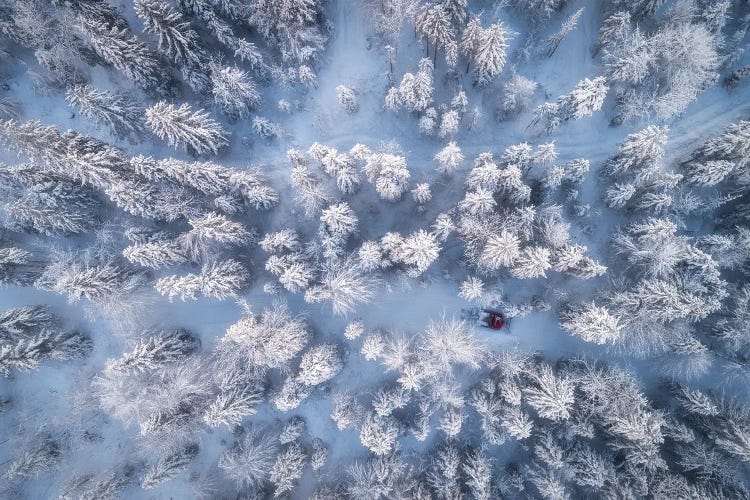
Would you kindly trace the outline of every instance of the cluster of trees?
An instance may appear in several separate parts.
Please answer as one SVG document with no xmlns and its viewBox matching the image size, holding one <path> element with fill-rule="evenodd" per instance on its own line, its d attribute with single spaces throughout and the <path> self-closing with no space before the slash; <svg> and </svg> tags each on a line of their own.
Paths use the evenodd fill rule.
<svg viewBox="0 0 750 500">
<path fill-rule="evenodd" d="M 329 37 L 320 1 L 261 2 L 245 5 L 235 1 L 215 3 L 204 0 L 188 0 L 175 5 L 155 0 L 135 0 L 130 7 L 144 33 L 137 33 L 128 20 L 128 12 L 121 12 L 105 2 L 45 2 L 41 0 L 21 0 L 0 10 L 1 33 L 14 43 L 30 49 L 45 73 L 32 75 L 39 92 L 66 91 L 70 105 L 80 110 L 82 117 L 108 128 L 118 137 L 136 141 L 144 141 L 146 129 L 175 147 L 185 147 L 192 155 L 215 154 L 228 144 L 226 131 L 204 111 L 186 103 L 175 105 L 171 101 L 185 94 L 200 101 L 202 106 L 213 106 L 231 121 L 247 117 L 257 109 L 261 101 L 259 83 L 274 79 L 286 84 L 316 85 L 317 77 L 313 68 Z M 136 92 L 111 91 L 91 85 L 90 65 L 111 66 L 144 92 L 148 98 L 159 99 L 150 106 L 142 105 Z M 3 98 L 0 115 L 5 119 L 15 117 L 20 109 L 14 102 Z M 261 116 L 255 116 L 259 129 L 271 122 Z"/>
<path fill-rule="evenodd" d="M 463 243 L 466 260 L 481 275 L 492 277 L 509 274 L 517 279 L 545 278 L 549 270 L 565 273 L 577 278 L 588 279 L 603 274 L 606 268 L 585 255 L 587 248 L 572 242 L 569 232 L 570 225 L 565 221 L 562 206 L 548 202 L 538 206 L 531 202 L 533 189 L 523 180 L 524 173 L 538 166 L 546 166 L 543 183 L 548 194 L 561 186 L 564 181 L 573 185 L 581 181 L 590 165 L 584 160 L 577 160 L 558 167 L 552 166 L 557 156 L 553 143 L 539 145 L 536 150 L 526 143 L 508 147 L 502 156 L 495 160 L 493 153 L 482 153 L 475 159 L 473 168 L 466 178 L 467 191 L 464 198 L 449 212 L 436 221 L 435 228 L 445 240 L 453 231 Z"/>
<path fill-rule="evenodd" d="M 739 218 L 728 215 L 742 209 L 747 150 L 747 122 L 739 121 L 695 150 L 682 164 L 674 168 L 665 163 L 665 150 L 669 129 L 652 125 L 627 136 L 605 166 L 605 178 L 612 183 L 603 198 L 612 209 L 627 209 L 634 219 L 615 234 L 612 244 L 614 269 L 619 270 L 616 288 L 601 291 L 594 302 L 571 304 L 562 310 L 561 323 L 565 330 L 590 342 L 612 345 L 630 354 L 661 357 L 664 374 L 690 379 L 704 375 L 714 365 L 723 366 L 744 377 L 746 368 L 740 348 L 733 325 L 743 313 L 744 268 L 747 259 L 746 224 Z M 690 233 L 690 218 L 710 224 L 707 235 Z M 735 304 L 728 314 L 725 305 L 731 295 Z"/>
<path fill-rule="evenodd" d="M 162 277 L 155 282 L 155 289 L 168 297 L 194 298 L 205 296 L 219 298 L 233 297 L 248 284 L 249 274 L 246 265 L 226 255 L 226 251 L 252 241 L 254 232 L 228 217 L 252 210 L 267 210 L 277 203 L 279 197 L 256 169 L 238 170 L 211 162 L 188 162 L 171 158 L 158 159 L 142 156 L 129 157 L 123 150 L 71 130 L 63 132 L 35 121 L 21 123 L 12 120 L 1 123 L 0 140 L 30 160 L 27 164 L 0 167 L 6 228 L 18 234 L 30 232 L 53 237 L 83 234 L 105 227 L 106 214 L 113 204 L 124 212 L 125 237 L 130 243 L 120 249 L 111 243 L 103 254 L 62 257 L 39 252 L 34 261 L 19 248 L 4 257 L 4 282 L 36 282 L 37 286 L 68 295 L 71 300 L 87 299 L 105 311 L 124 310 L 117 305 L 150 281 L 150 271 L 172 266 L 192 266 L 201 269 L 198 273 Z M 186 223 L 190 229 L 163 229 L 158 226 Z"/>
<path fill-rule="evenodd" d="M 38 305 L 8 309 L 0 313 L 0 373 L 6 376 L 12 371 L 28 371 L 36 369 L 40 363 L 49 360 L 67 360 L 85 357 L 91 350 L 92 346 L 91 339 L 84 334 L 74 331 L 70 331 L 62 325 L 61 319 L 52 314 L 46 306 Z"/>
<path fill-rule="evenodd" d="M 376 392 L 371 413 L 351 394 L 336 393 L 331 416 L 341 429 L 359 428 L 362 441 L 376 456 L 348 467 L 346 476 L 318 488 L 313 498 L 330 498 L 346 495 L 356 498 L 369 498 L 384 495 L 417 498 L 452 498 L 466 494 L 479 499 L 526 495 L 542 498 L 621 495 L 718 498 L 747 495 L 741 476 L 746 450 L 742 428 L 747 418 L 747 406 L 671 382 L 664 387 L 665 408 L 657 408 L 647 399 L 637 381 L 625 371 L 584 360 L 560 360 L 553 366 L 534 355 L 505 354 L 496 361 L 492 370 L 463 396 L 460 391 L 453 396 L 453 403 L 464 407 L 465 417 L 460 412 L 432 420 L 446 435 L 432 445 L 427 462 L 413 463 L 391 447 L 399 432 L 413 432 L 423 424 L 412 421 L 410 406 L 425 408 L 444 392 L 408 399 L 402 389 Z M 493 459 L 488 447 L 505 446 L 517 443 L 529 451 L 528 461 L 509 460 L 503 468 Z M 480 447 L 453 438 L 452 432 L 470 418 L 478 418 L 484 445 Z"/>
<path fill-rule="evenodd" d="M 662 2 L 613 2 L 613 9 L 602 25 L 597 50 L 601 49 L 605 71 L 608 81 L 613 85 L 617 98 L 617 112 L 613 119 L 614 124 L 639 117 L 654 116 L 660 119 L 668 119 L 683 113 L 687 107 L 700 93 L 717 80 L 723 42 L 722 31 L 727 21 L 729 2 L 708 3 L 690 2 L 680 2 L 667 13 L 663 22 L 655 28 L 644 32 L 637 21 L 652 13 Z"/>
</svg>

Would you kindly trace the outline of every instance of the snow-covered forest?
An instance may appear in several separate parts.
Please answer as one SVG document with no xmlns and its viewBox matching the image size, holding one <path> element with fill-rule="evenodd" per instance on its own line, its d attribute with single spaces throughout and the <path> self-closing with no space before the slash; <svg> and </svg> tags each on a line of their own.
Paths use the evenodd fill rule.
<svg viewBox="0 0 750 500">
<path fill-rule="evenodd" d="M 15 499 L 506 499 L 750 499 L 750 17 L 749 0 L 0 0 L 0 498 Z"/>
</svg>

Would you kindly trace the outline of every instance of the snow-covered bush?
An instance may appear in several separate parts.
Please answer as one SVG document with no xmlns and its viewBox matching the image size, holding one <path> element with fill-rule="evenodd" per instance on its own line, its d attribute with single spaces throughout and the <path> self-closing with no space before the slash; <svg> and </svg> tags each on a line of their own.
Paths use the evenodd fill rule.
<svg viewBox="0 0 750 500">
<path fill-rule="evenodd" d="M 346 112 L 351 113 L 356 113 L 359 109 L 359 104 L 356 92 L 353 88 L 347 86 L 339 85 L 336 89 L 336 95 L 337 99 Z"/>
</svg>

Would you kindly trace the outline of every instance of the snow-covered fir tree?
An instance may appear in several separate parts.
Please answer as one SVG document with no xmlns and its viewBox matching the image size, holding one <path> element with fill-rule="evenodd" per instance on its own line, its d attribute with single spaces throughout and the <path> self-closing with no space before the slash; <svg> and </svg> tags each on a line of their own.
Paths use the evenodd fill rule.
<svg viewBox="0 0 750 500">
<path fill-rule="evenodd" d="M 121 137 L 132 136 L 137 136 L 145 131 L 145 124 L 143 118 L 143 109 L 125 96 L 97 89 L 89 85 L 79 85 L 70 89 L 67 93 L 66 98 L 69 103 L 77 108 L 84 117 L 110 128 L 113 132 Z"/>
<path fill-rule="evenodd" d="M 217 65 L 211 65 L 211 88 L 214 104 L 230 117 L 236 119 L 246 117 L 260 102 L 260 93 L 256 85 L 247 73 L 236 67 L 221 67 Z"/>
<path fill-rule="evenodd" d="M 147 124 L 156 136 L 164 140 L 174 147 L 184 147 L 190 152 L 200 155 L 208 153 L 217 154 L 220 149 L 227 145 L 226 133 L 219 123 L 210 118 L 204 110 L 193 111 L 187 103 L 177 107 L 162 101 L 147 109 L 145 115 Z"/>
</svg>

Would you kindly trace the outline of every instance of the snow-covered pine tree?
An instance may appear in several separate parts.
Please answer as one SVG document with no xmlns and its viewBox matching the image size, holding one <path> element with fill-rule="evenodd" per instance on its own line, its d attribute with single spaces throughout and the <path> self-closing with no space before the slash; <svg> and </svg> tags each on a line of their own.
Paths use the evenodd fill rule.
<svg viewBox="0 0 750 500">
<path fill-rule="evenodd" d="M 311 466 L 313 470 L 318 471 L 325 466 L 328 460 L 328 450 L 323 440 L 319 438 L 314 438 L 311 444 L 312 449 L 312 453 L 310 459 Z"/>
<path fill-rule="evenodd" d="M 167 94 L 172 81 L 163 71 L 161 62 L 156 54 L 125 27 L 121 27 L 102 19 L 87 15 L 82 11 L 77 18 L 77 27 L 87 38 L 98 55 L 105 61 L 120 71 L 128 78 L 138 85 L 148 90 L 156 91 L 161 94 Z"/>
<path fill-rule="evenodd" d="M 565 331 L 586 341 L 602 344 L 613 343 L 619 338 L 621 327 L 619 323 L 619 318 L 610 314 L 605 308 L 598 306 L 592 302 L 570 310 L 561 315 L 561 326 Z"/>
<path fill-rule="evenodd" d="M 279 411 L 284 412 L 290 411 L 298 408 L 300 404 L 312 394 L 314 387 L 302 383 L 292 376 L 288 376 L 278 391 L 274 395 L 272 399 L 274 405 Z"/>
<path fill-rule="evenodd" d="M 463 212 L 474 216 L 490 214 L 494 209 L 497 204 L 494 198 L 492 191 L 480 188 L 475 191 L 467 191 L 463 200 L 458 204 L 458 208 Z"/>
<path fill-rule="evenodd" d="M 51 314 L 47 306 L 43 305 L 36 305 L 32 306 L 25 306 L 7 309 L 0 314 L 0 342 L 7 342 L 39 330 L 46 330 L 53 329 L 58 322 L 57 318 Z"/>
<path fill-rule="evenodd" d="M 278 277 L 280 284 L 287 290 L 293 293 L 298 293 L 304 291 L 310 286 L 310 282 L 315 278 L 316 272 L 315 268 L 300 254 L 290 254 L 282 256 L 271 256 L 266 262 L 265 269 L 271 273 Z"/>
<path fill-rule="evenodd" d="M 83 136 L 72 130 L 61 132 L 53 126 L 44 126 L 38 120 L 21 123 L 12 120 L 0 122 L 0 139 L 8 145 L 11 149 L 40 161 L 47 170 L 63 178 L 102 188 L 109 186 L 115 181 L 115 173 L 123 169 L 123 165 L 127 165 L 127 158 L 122 151 L 92 138 Z"/>
<path fill-rule="evenodd" d="M 232 221 L 225 216 L 214 212 L 209 212 L 205 214 L 188 220 L 192 230 L 180 236 L 179 240 L 183 249 L 194 259 L 204 258 L 210 254 L 213 246 L 238 246 L 251 240 L 251 233 L 240 223 Z"/>
<path fill-rule="evenodd" d="M 574 385 L 569 379 L 563 376 L 556 375 L 548 365 L 542 365 L 539 369 L 530 374 L 532 384 L 524 389 L 524 395 L 529 404 L 536 410 L 540 417 L 557 421 L 569 419 L 575 402 Z"/>
<path fill-rule="evenodd" d="M 256 115 L 252 120 L 252 131 L 264 139 L 272 140 L 283 135 L 283 130 L 279 124 L 272 121 L 265 117 Z"/>
<path fill-rule="evenodd" d="M 28 447 L 16 458 L 12 460 L 3 476 L 5 480 L 11 481 L 20 478 L 33 478 L 55 467 L 63 456 L 63 448 L 60 442 L 53 435 L 47 434 L 43 434 L 35 437 L 31 445 Z"/>
<path fill-rule="evenodd" d="M 435 236 L 431 233 L 424 230 L 419 230 L 404 239 L 398 249 L 399 260 L 408 266 L 413 266 L 415 275 L 419 275 L 425 272 L 438 257 L 441 248 Z"/>
<path fill-rule="evenodd" d="M 232 119 L 245 118 L 260 102 L 260 91 L 247 73 L 236 67 L 222 67 L 216 63 L 210 66 L 211 76 L 211 88 L 214 104 L 218 107 Z"/>
<path fill-rule="evenodd" d="M 200 447 L 195 443 L 189 443 L 169 451 L 158 459 L 147 471 L 141 483 L 142 489 L 152 489 L 174 478 L 187 468 L 198 453 Z"/>
<path fill-rule="evenodd" d="M 78 85 L 69 89 L 66 95 L 66 99 L 71 105 L 76 107 L 84 117 L 97 123 L 108 127 L 121 138 L 131 136 L 140 136 L 145 130 L 142 108 L 123 95 L 103 90 L 99 90 L 89 85 Z"/>
<path fill-rule="evenodd" d="M 481 25 L 481 22 L 478 16 L 472 16 L 463 30 L 459 47 L 461 51 L 466 57 L 468 61 L 466 69 L 466 73 L 468 73 L 470 68 L 471 62 L 476 58 L 483 40 L 484 31 Z"/>
<path fill-rule="evenodd" d="M 629 33 L 631 28 L 631 14 L 627 11 L 615 11 L 607 17 L 603 21 L 599 31 L 599 38 L 594 48 L 593 56 L 595 57 L 601 49 L 616 43 L 621 43 Z"/>
<path fill-rule="evenodd" d="M 306 429 L 306 422 L 301 416 L 294 416 L 288 420 L 281 429 L 279 436 L 279 442 L 282 444 L 287 444 L 301 439 Z"/>
<path fill-rule="evenodd" d="M 219 123 L 210 118 L 208 114 L 202 110 L 194 112 L 188 104 L 183 104 L 179 107 L 160 101 L 146 110 L 146 123 L 159 138 L 165 140 L 174 148 L 185 147 L 190 153 L 201 155 L 208 153 L 217 154 L 219 150 L 228 144 L 226 133 Z"/>
<path fill-rule="evenodd" d="M 505 267 L 512 267 L 521 254 L 520 245 L 520 241 L 515 233 L 505 230 L 503 230 L 498 233 L 492 234 L 487 240 L 478 261 L 480 267 L 491 271 L 495 271 Z"/>
<path fill-rule="evenodd" d="M 434 66 L 431 60 L 427 58 L 419 60 L 419 70 L 415 75 L 411 73 L 405 73 L 395 93 L 399 98 L 394 102 L 412 112 L 421 112 L 427 109 L 433 101 L 433 74 Z"/>
<path fill-rule="evenodd" d="M 166 296 L 171 300 L 177 296 L 182 300 L 195 300 L 202 296 L 223 300 L 229 298 L 236 297 L 238 292 L 248 283 L 249 275 L 245 266 L 231 259 L 206 263 L 201 270 L 201 274 L 192 274 L 167 276 L 159 279 L 155 284 L 155 289 L 161 294 Z"/>
<path fill-rule="evenodd" d="M 546 277 L 546 271 L 551 267 L 550 256 L 550 252 L 547 248 L 536 246 L 538 247 L 527 247 L 522 250 L 513 265 L 511 272 L 516 278 L 523 279 L 529 279 L 539 277 Z"/>
<path fill-rule="evenodd" d="M 284 447 L 281 452 L 277 454 L 275 462 L 271 470 L 269 478 L 275 487 L 274 497 L 279 497 L 293 490 L 296 485 L 296 481 L 302 477 L 304 468 L 307 462 L 307 456 L 303 447 L 300 442 L 292 442 Z"/>
<path fill-rule="evenodd" d="M 471 276 L 462 282 L 459 288 L 459 293 L 458 295 L 468 301 L 479 301 L 483 296 L 485 292 L 485 285 L 483 281 L 475 276 Z"/>
<path fill-rule="evenodd" d="M 410 393 L 402 387 L 392 388 L 380 389 L 374 394 L 372 404 L 374 410 L 378 416 L 387 416 L 392 414 L 397 409 L 405 408 L 408 404 L 410 400 Z"/>
<path fill-rule="evenodd" d="M 158 269 L 165 266 L 179 264 L 187 262 L 188 258 L 185 251 L 179 243 L 172 239 L 166 238 L 131 245 L 123 249 L 123 256 L 130 262 L 146 267 L 154 269 Z"/>
<path fill-rule="evenodd" d="M 157 36 L 159 49 L 173 61 L 178 64 L 189 67 L 197 66 L 204 60 L 205 55 L 199 44 L 199 36 L 190 26 L 181 13 L 168 4 L 154 0 L 134 0 L 134 10 L 144 24 L 144 30 Z"/>
<path fill-rule="evenodd" d="M 295 230 L 287 228 L 273 233 L 267 233 L 259 243 L 259 246 L 266 252 L 274 254 L 286 252 L 295 252 L 299 250 L 301 246 L 300 238 L 298 233 Z"/>
<path fill-rule="evenodd" d="M 407 167 L 405 157 L 387 153 L 372 153 L 365 160 L 364 170 L 369 180 L 374 186 L 381 198 L 390 201 L 397 201 L 408 188 L 408 183 L 411 175 Z"/>
<path fill-rule="evenodd" d="M 439 130 L 439 137 L 443 139 L 453 137 L 458 130 L 460 119 L 459 114 L 457 110 L 449 110 L 444 113 L 441 118 Z"/>
<path fill-rule="evenodd" d="M 145 283 L 144 275 L 135 270 L 109 262 L 96 265 L 77 262 L 61 262 L 51 264 L 46 268 L 44 273 L 37 282 L 37 286 L 67 295 L 70 302 L 75 302 L 85 299 L 101 305 L 106 302 L 117 300 L 121 301 L 142 287 Z"/>
<path fill-rule="evenodd" d="M 354 429 L 358 427 L 364 415 L 364 407 L 356 399 L 352 394 L 344 392 L 339 392 L 332 395 L 331 419 L 336 423 L 338 430 L 350 429 Z"/>
<path fill-rule="evenodd" d="M 264 386 L 262 380 L 257 377 L 253 370 L 242 363 L 227 368 L 223 366 L 224 360 L 220 358 L 217 363 L 217 384 L 219 388 L 219 392 L 216 397 L 208 406 L 203 415 L 203 422 L 212 427 L 218 427 L 222 425 L 233 426 L 241 423 L 244 418 L 257 412 L 258 407 L 264 398 Z"/>
<path fill-rule="evenodd" d="M 421 11 L 416 17 L 415 24 L 417 32 L 430 43 L 432 43 L 434 47 L 433 65 L 436 64 L 438 49 L 442 49 L 446 50 L 446 59 L 449 59 L 448 52 L 448 47 L 456 43 L 454 39 L 455 33 L 451 21 L 450 15 L 442 5 L 438 4 L 434 4 L 430 6 L 424 6 Z M 427 45 L 427 54 L 429 57 L 429 45 Z"/>
<path fill-rule="evenodd" d="M 577 25 L 579 19 L 583 11 L 582 7 L 572 14 L 564 21 L 560 30 L 556 33 L 552 35 L 544 41 L 543 46 L 548 58 L 552 57 L 562 42 Z"/>
<path fill-rule="evenodd" d="M 297 379 L 304 384 L 313 386 L 321 384 L 328 381 L 337 375 L 343 367 L 342 361 L 338 353 L 337 347 L 332 344 L 324 344 L 312 348 L 303 354 L 299 367 Z"/>
<path fill-rule="evenodd" d="M 41 362 L 49 359 L 66 360 L 81 358 L 89 354 L 93 346 L 90 338 L 78 332 L 64 332 L 57 329 L 48 330 L 44 329 L 36 333 L 14 338 L 11 342 L 0 344 L 0 373 L 7 376 L 10 370 L 29 371 L 37 368 Z"/>
<path fill-rule="evenodd" d="M 354 311 L 355 307 L 361 303 L 368 303 L 374 295 L 376 286 L 380 284 L 378 280 L 364 273 L 358 261 L 353 256 L 340 261 L 324 266 L 320 280 L 320 284 L 308 289 L 305 294 L 305 301 L 311 303 L 329 302 L 334 314 L 344 316 Z"/>
<path fill-rule="evenodd" d="M 414 200 L 420 207 L 432 199 L 432 195 L 430 185 L 427 183 L 420 183 L 415 185 L 415 188 L 411 190 L 412 196 Z"/>
<path fill-rule="evenodd" d="M 360 320 L 356 320 L 349 323 L 346 327 L 344 333 L 344 337 L 349 340 L 354 340 L 362 335 L 365 331 L 365 327 L 364 323 Z M 2 323 L 0 320 L 0 326 Z"/>
<path fill-rule="evenodd" d="M 735 168 L 740 171 L 745 171 L 750 163 L 750 120 L 741 120 L 738 122 L 730 125 L 719 135 L 710 139 L 692 154 L 692 160 L 704 160 L 712 159 L 729 161 L 735 163 Z"/>
<path fill-rule="evenodd" d="M 89 473 L 74 476 L 65 486 L 60 494 L 60 498 L 64 500 L 71 500 L 83 498 L 115 498 L 122 495 L 123 490 L 130 484 L 133 478 L 133 471 L 128 467 L 118 467 L 114 470 L 110 470 L 104 473 L 97 474 Z"/>
<path fill-rule="evenodd" d="M 615 0 L 611 3 L 617 7 L 625 8 L 637 18 L 644 18 L 653 15 L 665 2 L 665 0 Z"/>
<path fill-rule="evenodd" d="M 573 118 L 577 120 L 582 118 L 591 116 L 594 112 L 599 110 L 602 106 L 608 90 L 608 86 L 604 77 L 597 77 L 592 80 L 585 78 L 577 84 L 573 90 L 568 96 L 565 103 L 566 111 Z"/>
<path fill-rule="evenodd" d="M 457 25 L 462 25 L 466 22 L 467 14 L 467 0 L 442 0 L 441 5 L 447 13 Z"/>
<path fill-rule="evenodd" d="M 438 114 L 434 107 L 430 107 L 425 110 L 423 115 L 419 118 L 418 127 L 420 134 L 426 136 L 430 136 L 434 135 L 437 124 Z"/>
<path fill-rule="evenodd" d="M 664 155 L 664 146 L 667 142 L 669 130 L 668 127 L 660 127 L 651 125 L 646 128 L 638 132 L 628 135 L 624 141 L 619 145 L 617 154 L 607 162 L 607 167 L 610 172 L 619 174 L 624 173 L 632 169 L 643 169 L 648 167 L 659 161 Z"/>
<path fill-rule="evenodd" d="M 580 119 L 591 116 L 594 112 L 600 110 L 603 104 L 609 88 L 604 77 L 597 77 L 592 80 L 585 78 L 578 83 L 571 93 L 559 97 L 555 103 L 544 103 L 535 109 L 532 125 L 544 120 L 545 130 L 550 132 L 557 128 L 564 121 L 571 119 Z"/>
<path fill-rule="evenodd" d="M 19 247 L 6 247 L 0 249 L 0 283 L 5 284 L 13 284 L 21 286 L 30 285 L 37 278 L 41 271 L 43 264 L 37 261 L 33 261 L 31 253 Z"/>
<path fill-rule="evenodd" d="M 30 186 L 26 190 L 17 192 L 15 200 L 1 206 L 7 217 L 6 227 L 18 231 L 32 231 L 47 235 L 66 234 L 77 234 L 89 231 L 97 225 L 98 221 L 97 214 L 102 206 L 90 191 L 82 187 L 65 182 L 51 181 Z"/>
<path fill-rule="evenodd" d="M 320 218 L 322 227 L 325 233 L 339 236 L 344 238 L 357 231 L 358 220 L 348 203 L 342 202 L 330 206 L 322 211 Z"/>
<path fill-rule="evenodd" d="M 395 444 L 400 430 L 400 426 L 397 420 L 391 416 L 380 416 L 375 413 L 371 413 L 365 419 L 360 429 L 360 439 L 363 445 L 378 456 L 382 456 L 391 452 Z"/>
<path fill-rule="evenodd" d="M 268 480 L 275 462 L 278 449 L 278 444 L 271 434 L 255 427 L 251 426 L 233 446 L 225 451 L 219 458 L 218 467 L 223 470 L 226 475 L 240 486 L 248 487 L 253 490 L 257 490 Z"/>
<path fill-rule="evenodd" d="M 663 120 L 682 114 L 693 100 L 716 80 L 720 60 L 718 53 L 719 40 L 716 33 L 712 33 L 704 22 L 694 22 L 691 15 L 686 19 L 677 19 L 672 23 L 666 23 L 650 36 L 643 36 L 639 30 L 634 30 L 620 42 L 607 47 L 604 57 L 608 80 L 618 89 L 618 114 L 611 120 L 616 124 L 640 116 L 652 114 Z"/>
<path fill-rule="evenodd" d="M 532 98 L 538 87 L 538 83 L 534 81 L 517 74 L 515 74 L 509 81 L 504 84 L 501 96 L 498 103 L 498 109 L 497 118 L 503 120 L 518 114 L 528 108 Z"/>
<path fill-rule="evenodd" d="M 109 360 L 107 364 L 107 369 L 117 372 L 128 373 L 138 373 L 156 370 L 167 364 L 175 362 L 185 358 L 198 349 L 200 342 L 184 330 L 163 330 L 154 333 L 134 344 L 132 349 L 117 359 Z"/>
<path fill-rule="evenodd" d="M 462 472 L 464 473 L 467 487 L 476 500 L 488 500 L 494 497 L 495 489 L 493 483 L 493 469 L 491 459 L 482 450 L 470 450 L 462 464 Z"/>
<path fill-rule="evenodd" d="M 494 23 L 482 31 L 475 53 L 473 57 L 475 65 L 474 72 L 474 83 L 480 87 L 485 86 L 491 82 L 499 73 L 501 73 L 506 61 L 506 53 L 510 33 L 502 23 Z"/>
<path fill-rule="evenodd" d="M 713 186 L 720 183 L 732 173 L 735 168 L 735 164 L 729 161 L 723 160 L 710 160 L 703 162 L 691 162 L 686 165 L 688 172 L 687 178 L 693 183 L 702 186 Z"/>
<path fill-rule="evenodd" d="M 246 15 L 252 25 L 257 28 L 270 46 L 278 46 L 281 52 L 283 61 L 294 61 L 298 63 L 303 63 L 315 60 L 324 47 L 327 37 L 321 30 L 318 21 L 322 13 L 322 3 L 318 0 L 296 0 L 280 3 L 273 0 L 260 0 L 248 5 L 249 9 Z"/>
</svg>

